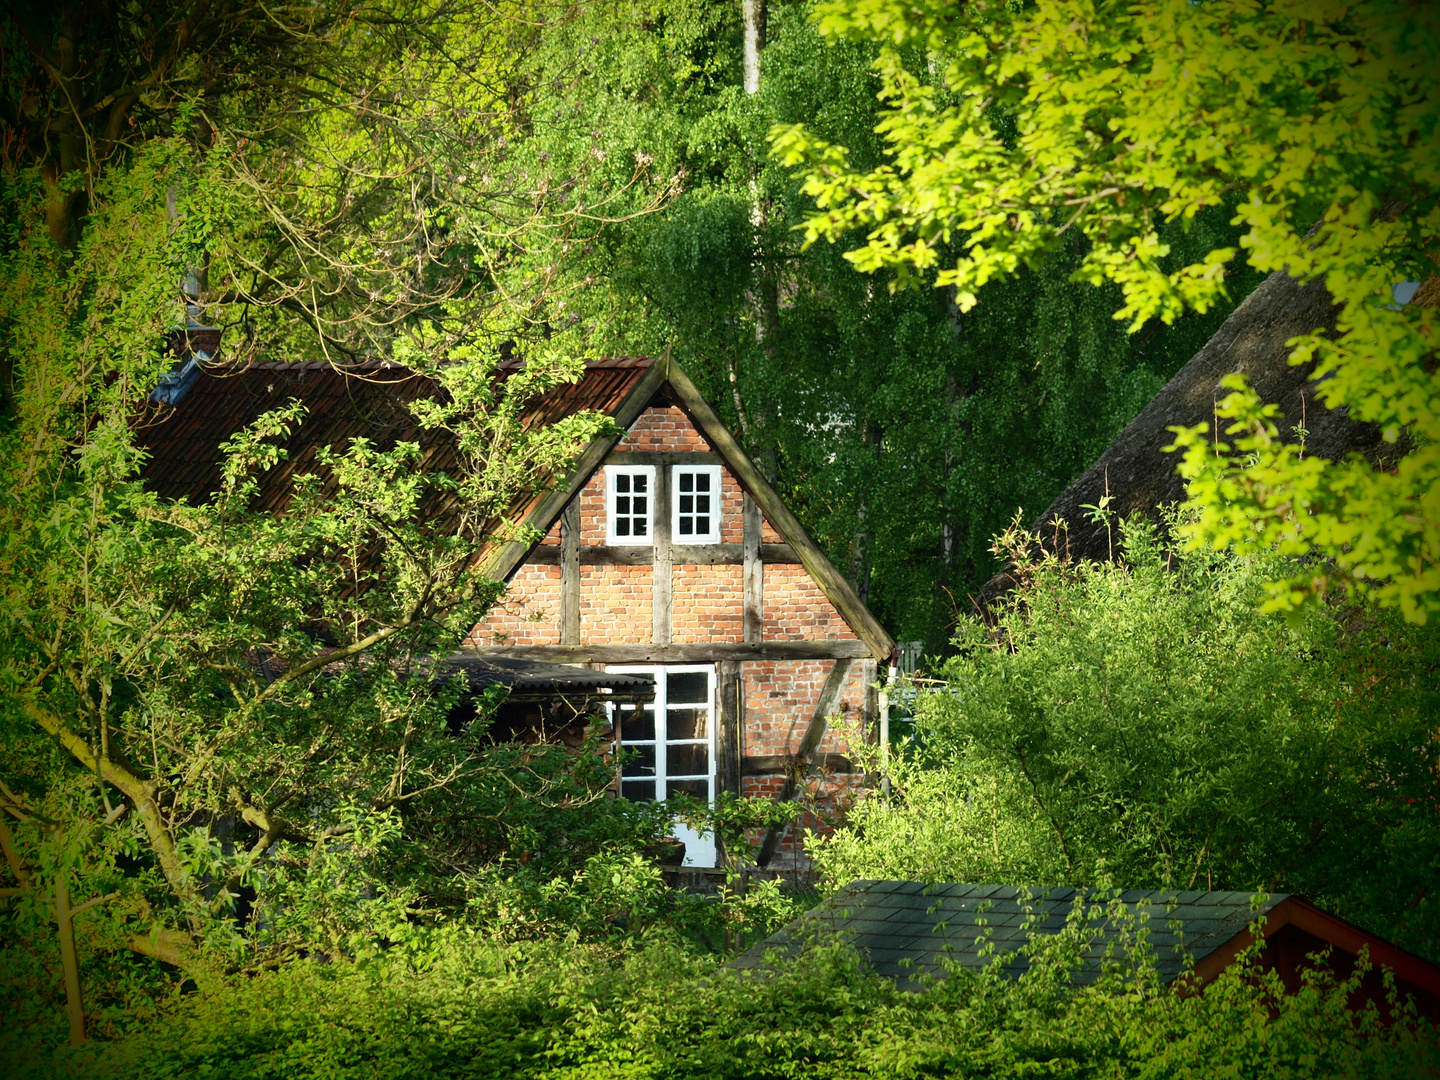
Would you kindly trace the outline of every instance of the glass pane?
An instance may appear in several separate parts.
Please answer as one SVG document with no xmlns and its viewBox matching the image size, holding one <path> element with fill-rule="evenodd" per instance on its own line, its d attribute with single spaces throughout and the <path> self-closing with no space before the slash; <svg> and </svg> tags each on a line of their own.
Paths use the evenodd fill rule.
<svg viewBox="0 0 1440 1080">
<path fill-rule="evenodd" d="M 672 672 L 668 674 L 667 685 L 667 700 L 670 705 L 698 703 L 709 704 L 709 673 L 702 671 L 697 672 Z"/>
<path fill-rule="evenodd" d="M 709 737 L 708 723 L 709 710 L 701 708 L 668 709 L 667 737 L 672 740 L 691 739 L 704 739 Z"/>
<path fill-rule="evenodd" d="M 646 493 L 648 489 L 648 476 L 643 474 L 638 474 L 633 477 L 633 485 L 635 493 L 640 494 Z"/>
<path fill-rule="evenodd" d="M 681 516 L 679 526 L 679 534 L 686 536 L 693 535 L 694 531 L 693 524 L 693 518 Z"/>
<path fill-rule="evenodd" d="M 667 798 L 681 793 L 693 796 L 702 800 L 709 800 L 709 780 L 683 780 L 681 781 L 670 781 L 667 785 Z"/>
<path fill-rule="evenodd" d="M 707 495 L 700 495 L 695 497 L 695 512 L 705 514 L 710 513 L 710 497 Z"/>
<path fill-rule="evenodd" d="M 630 522 L 628 518 L 621 517 L 616 519 L 615 526 L 615 532 L 617 536 L 630 536 Z"/>
<path fill-rule="evenodd" d="M 694 490 L 694 483 L 695 479 L 694 474 L 681 472 L 680 477 L 679 491 L 684 492 L 690 492 Z"/>
<path fill-rule="evenodd" d="M 681 514 L 690 514 L 694 512 L 695 495 L 682 495 L 679 500 L 679 509 Z"/>
<path fill-rule="evenodd" d="M 710 491 L 711 476 L 707 473 L 696 475 L 696 490 L 703 492 Z"/>
<path fill-rule="evenodd" d="M 708 745 L 701 743 L 696 744 L 671 744 L 667 746 L 666 761 L 667 776 L 708 775 Z"/>
<path fill-rule="evenodd" d="M 700 535 L 704 535 L 710 533 L 710 521 L 709 517 L 703 516 L 695 518 L 696 524 L 696 532 Z"/>
<path fill-rule="evenodd" d="M 632 707 L 621 708 L 618 719 L 622 725 L 621 734 L 622 745 L 634 742 L 654 742 L 655 735 L 654 713 L 650 707 L 646 707 L 644 713 L 637 716 Z"/>
<path fill-rule="evenodd" d="M 629 760 L 624 763 L 622 777 L 654 777 L 656 770 L 656 754 L 654 745 L 632 745 L 622 741 L 622 746 Z"/>
<path fill-rule="evenodd" d="M 632 801 L 654 801 L 655 795 L 655 782 L 651 780 L 637 781 L 623 780 L 621 786 L 622 796 Z"/>
<path fill-rule="evenodd" d="M 637 518 L 634 522 L 634 536 L 643 536 L 647 535 L 647 521 L 643 518 Z"/>
<path fill-rule="evenodd" d="M 633 498 L 633 513 L 636 515 L 647 515 L 647 510 L 648 498 L 638 495 Z"/>
<path fill-rule="evenodd" d="M 630 477 L 624 474 L 619 474 L 615 476 L 616 491 L 619 493 L 628 493 L 630 490 Z"/>
<path fill-rule="evenodd" d="M 630 512 L 630 496 L 617 496 L 616 501 L 616 513 L 620 515 L 628 515 Z"/>
</svg>

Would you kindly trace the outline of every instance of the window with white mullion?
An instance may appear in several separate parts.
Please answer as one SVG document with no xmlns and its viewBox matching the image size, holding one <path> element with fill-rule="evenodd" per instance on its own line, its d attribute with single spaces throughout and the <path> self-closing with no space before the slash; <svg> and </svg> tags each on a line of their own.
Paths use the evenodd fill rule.
<svg viewBox="0 0 1440 1080">
<path fill-rule="evenodd" d="M 629 758 L 622 767 L 621 795 L 636 801 L 663 801 L 682 793 L 710 802 L 714 797 L 714 718 L 715 668 L 702 666 L 612 668 L 608 670 L 654 675 L 657 684 L 654 702 L 637 705 L 624 703 L 612 706 L 612 721 L 618 728 L 617 748 Z"/>
<path fill-rule="evenodd" d="M 707 544 L 720 542 L 721 490 L 721 469 L 716 465 L 693 466 L 677 465 L 672 468 L 671 483 L 672 525 L 672 544 Z"/>
<path fill-rule="evenodd" d="M 653 466 L 606 466 L 607 492 L 607 543 L 613 545 L 649 545 L 653 543 L 653 527 L 655 472 Z"/>
</svg>

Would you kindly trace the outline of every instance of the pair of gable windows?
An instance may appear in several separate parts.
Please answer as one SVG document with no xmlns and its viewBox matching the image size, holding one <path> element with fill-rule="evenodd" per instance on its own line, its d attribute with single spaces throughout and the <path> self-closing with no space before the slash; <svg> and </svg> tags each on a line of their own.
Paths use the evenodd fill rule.
<svg viewBox="0 0 1440 1080">
<path fill-rule="evenodd" d="M 720 467 L 712 465 L 697 466 L 672 466 L 670 473 L 670 500 L 671 542 L 678 544 L 699 544 L 718 543 L 720 539 Z M 655 466 L 607 466 L 607 540 L 611 545 L 648 545 L 653 543 L 655 504 Z"/>
</svg>

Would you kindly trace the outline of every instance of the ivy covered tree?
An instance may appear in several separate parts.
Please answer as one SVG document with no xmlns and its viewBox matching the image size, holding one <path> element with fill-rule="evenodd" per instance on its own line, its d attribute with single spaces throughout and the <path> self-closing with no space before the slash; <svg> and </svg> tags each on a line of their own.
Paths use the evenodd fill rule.
<svg viewBox="0 0 1440 1080">
<path fill-rule="evenodd" d="M 1227 276 L 1235 265 L 1323 282 L 1341 309 L 1337 335 L 1303 335 L 1294 342 L 1293 363 L 1315 359 L 1316 398 L 1380 428 L 1391 443 L 1408 431 L 1417 448 L 1386 472 L 1359 458 L 1327 462 L 1310 455 L 1243 381 L 1232 378 L 1212 424 L 1176 431 L 1179 462 L 1201 513 L 1185 532 L 1194 541 L 1323 557 L 1271 586 L 1266 606 L 1287 611 L 1335 585 L 1370 591 L 1419 622 L 1440 605 L 1440 387 L 1434 365 L 1435 314 L 1414 289 L 1432 275 L 1440 217 L 1440 115 L 1434 81 L 1440 24 L 1433 6 L 1400 0 L 1349 0 L 1337 3 L 1045 0 L 1037 4 L 839 0 L 817 6 L 821 34 L 848 49 L 869 45 L 884 105 L 879 126 L 884 155 L 808 124 L 778 124 L 772 135 L 777 155 L 800 172 L 820 210 L 806 218 L 806 237 L 851 243 L 850 262 L 904 285 L 928 278 L 955 293 L 962 310 L 982 311 L 986 288 L 1045 264 L 1079 237 L 1084 250 L 1070 278 L 1116 289 L 1113 315 L 1138 333 L 1155 318 L 1166 324 L 1229 299 Z M 1184 251 L 1175 234 L 1217 211 L 1229 217 L 1239 237 Z"/>
</svg>

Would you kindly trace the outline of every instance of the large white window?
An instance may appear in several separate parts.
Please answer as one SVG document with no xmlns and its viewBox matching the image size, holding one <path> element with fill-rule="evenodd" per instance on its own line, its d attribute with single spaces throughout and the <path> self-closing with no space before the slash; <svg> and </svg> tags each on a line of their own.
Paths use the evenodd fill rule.
<svg viewBox="0 0 1440 1080">
<path fill-rule="evenodd" d="M 607 543 L 611 545 L 649 545 L 653 543 L 653 526 L 655 471 L 654 466 L 607 466 Z"/>
<path fill-rule="evenodd" d="M 715 796 L 715 710 L 716 676 L 713 664 L 663 667 L 610 667 L 610 671 L 653 675 L 657 684 L 653 703 L 623 703 L 611 706 L 611 721 L 617 732 L 616 745 L 630 758 L 623 765 L 620 783 L 622 797 L 637 801 L 665 801 L 681 793 L 712 803 Z M 672 833 L 686 844 L 686 866 L 714 866 L 716 853 L 713 836 L 697 834 L 677 822 Z"/>
<path fill-rule="evenodd" d="M 681 544 L 720 543 L 720 503 L 721 471 L 718 465 L 697 466 L 673 466 L 671 478 L 672 526 L 672 543 Z"/>
</svg>

